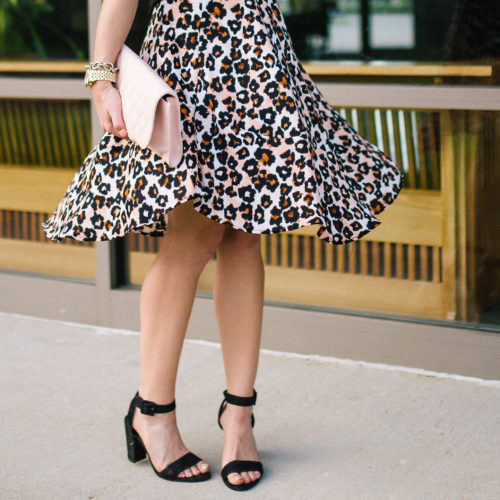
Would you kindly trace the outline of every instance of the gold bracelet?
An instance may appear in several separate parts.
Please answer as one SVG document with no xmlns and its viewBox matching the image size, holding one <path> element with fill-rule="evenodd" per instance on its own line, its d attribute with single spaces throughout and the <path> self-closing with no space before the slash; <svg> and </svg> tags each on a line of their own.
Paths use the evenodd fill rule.
<svg viewBox="0 0 500 500">
<path fill-rule="evenodd" d="M 100 69 L 108 71 L 114 71 L 114 72 L 118 71 L 118 68 L 114 66 L 114 64 L 110 62 L 93 62 L 86 65 L 85 64 L 85 68 L 91 69 L 94 70 Z"/>
<path fill-rule="evenodd" d="M 84 66 L 87 68 L 85 75 L 84 83 L 86 87 L 91 88 L 94 83 L 102 80 L 111 82 L 116 84 L 118 68 L 113 65 L 114 64 L 108 62 L 104 63 L 99 62 L 95 62 Z"/>
</svg>

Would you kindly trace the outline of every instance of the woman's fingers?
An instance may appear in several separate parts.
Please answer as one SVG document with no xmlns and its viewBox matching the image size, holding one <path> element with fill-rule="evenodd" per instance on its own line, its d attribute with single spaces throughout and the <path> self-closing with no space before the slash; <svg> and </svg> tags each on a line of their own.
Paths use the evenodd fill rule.
<svg viewBox="0 0 500 500">
<path fill-rule="evenodd" d="M 112 122 L 110 117 L 108 116 L 109 117 L 105 119 L 102 125 L 105 131 L 109 133 L 115 133 Z"/>
<path fill-rule="evenodd" d="M 126 129 L 123 127 L 117 129 L 117 128 L 113 123 L 112 119 L 110 115 L 108 115 L 108 120 L 107 118 L 104 122 L 103 129 L 107 132 L 119 137 L 129 139 L 127 133 Z"/>
<path fill-rule="evenodd" d="M 101 125 L 103 129 L 107 132 L 117 136 L 120 137 L 124 138 L 129 139 L 125 128 L 123 124 L 120 128 L 120 124 L 118 126 L 114 124 L 111 115 L 108 114 L 106 119 L 104 119 Z"/>
<path fill-rule="evenodd" d="M 126 128 L 122 114 L 121 105 L 121 100 L 117 92 L 114 97 L 113 102 L 110 103 L 109 112 L 114 130 L 116 131 L 116 135 L 122 137 L 126 137 L 127 133 Z"/>
<path fill-rule="evenodd" d="M 107 132 L 123 138 L 127 138 L 127 132 L 122 113 L 122 108 L 121 99 L 118 90 L 110 82 L 98 81 L 93 86 L 93 91 L 96 103 L 97 110 L 101 121 L 101 125 Z"/>
</svg>

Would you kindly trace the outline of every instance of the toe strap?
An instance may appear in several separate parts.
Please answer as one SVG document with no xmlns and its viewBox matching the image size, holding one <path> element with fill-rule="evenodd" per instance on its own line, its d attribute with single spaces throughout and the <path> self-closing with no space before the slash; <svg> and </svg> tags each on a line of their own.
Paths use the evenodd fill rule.
<svg viewBox="0 0 500 500">
<path fill-rule="evenodd" d="M 162 476 L 168 478 L 174 478 L 178 476 L 178 474 L 190 467 L 196 465 L 201 459 L 190 451 L 177 460 L 168 465 L 160 474 Z"/>
<path fill-rule="evenodd" d="M 226 477 L 232 473 L 238 473 L 252 471 L 257 471 L 263 474 L 263 467 L 261 461 L 238 460 L 234 460 L 225 465 L 221 471 L 221 475 Z"/>
</svg>

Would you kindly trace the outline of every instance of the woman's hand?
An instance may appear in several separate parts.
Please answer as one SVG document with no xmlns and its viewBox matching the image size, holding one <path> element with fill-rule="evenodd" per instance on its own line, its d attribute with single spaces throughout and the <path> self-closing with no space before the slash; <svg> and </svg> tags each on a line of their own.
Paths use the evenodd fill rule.
<svg viewBox="0 0 500 500">
<path fill-rule="evenodd" d="M 96 31 L 95 44 L 93 61 L 103 62 L 104 61 L 111 62 L 115 61 L 131 27 L 137 8 L 138 0 L 103 0 L 100 11 Z M 121 98 L 117 89 L 108 81 L 97 81 L 92 86 L 92 92 L 100 122 L 103 129 L 119 137 L 126 138 L 127 132 L 123 117 Z"/>
<path fill-rule="evenodd" d="M 127 132 L 123 117 L 121 99 L 119 92 L 110 81 L 96 81 L 92 86 L 92 92 L 94 99 L 100 123 L 104 130 L 115 135 L 123 138 L 127 138 Z"/>
</svg>

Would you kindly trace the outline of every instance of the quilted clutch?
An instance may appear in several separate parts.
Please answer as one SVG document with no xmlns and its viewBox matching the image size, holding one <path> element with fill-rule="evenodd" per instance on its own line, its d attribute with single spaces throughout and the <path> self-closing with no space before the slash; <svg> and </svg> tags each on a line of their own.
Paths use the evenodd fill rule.
<svg viewBox="0 0 500 500">
<path fill-rule="evenodd" d="M 117 57 L 116 66 L 119 68 L 116 85 L 121 96 L 123 117 L 129 138 L 143 148 L 148 148 L 160 156 L 172 167 L 176 167 L 182 159 L 182 148 L 180 104 L 176 93 L 150 65 L 127 46 L 123 45 Z"/>
</svg>

